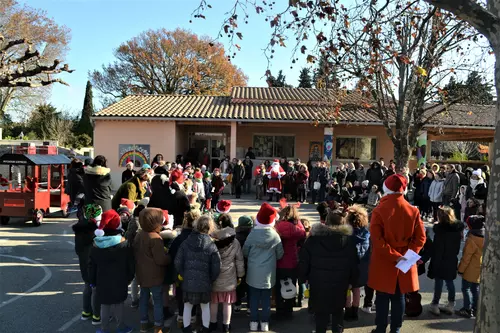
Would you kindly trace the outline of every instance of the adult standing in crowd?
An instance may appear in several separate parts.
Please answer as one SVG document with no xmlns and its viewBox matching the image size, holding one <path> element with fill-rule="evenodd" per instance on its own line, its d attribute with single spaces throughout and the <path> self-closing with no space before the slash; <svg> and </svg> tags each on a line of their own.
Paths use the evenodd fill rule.
<svg viewBox="0 0 500 333">
<path fill-rule="evenodd" d="M 112 202 L 112 208 L 116 210 L 120 207 L 121 199 L 126 199 L 130 200 L 136 204 L 145 197 L 146 191 L 146 183 L 149 179 L 148 172 L 149 174 L 149 169 L 142 168 L 138 171 L 137 171 L 134 177 L 120 186 L 116 193 L 113 197 Z"/>
<path fill-rule="evenodd" d="M 459 190 L 460 184 L 460 178 L 453 164 L 445 165 L 445 171 L 446 177 L 444 182 L 443 197 L 443 204 L 447 206 L 450 205 L 451 200 L 456 197 Z"/>
<path fill-rule="evenodd" d="M 168 168 L 164 165 L 164 161 L 160 161 L 158 166 L 154 170 L 155 174 L 151 181 L 151 188 L 152 194 L 148 203 L 148 207 L 153 208 L 159 208 L 163 210 L 168 210 L 168 202 L 165 200 L 168 196 L 170 191 L 169 184 L 169 173 Z"/>
<path fill-rule="evenodd" d="M 309 183 L 309 187 L 311 190 L 311 203 L 313 203 L 317 202 L 316 199 L 318 196 L 318 190 L 314 189 L 314 183 L 318 181 L 319 181 L 319 166 L 320 162 L 316 161 L 312 161 L 311 165 Z"/>
<path fill-rule="evenodd" d="M 183 173 L 179 169 L 171 170 L 170 179 L 170 191 L 167 192 L 168 196 L 164 200 L 168 202 L 168 212 L 174 216 L 174 228 L 183 224 L 184 216 L 185 213 L 190 211 L 190 206 L 189 201 L 183 189 L 184 178 Z"/>
<path fill-rule="evenodd" d="M 247 157 L 251 160 L 255 160 L 256 158 L 252 147 L 249 147 L 247 152 L 245 156 L 246 157 Z"/>
<path fill-rule="evenodd" d="M 244 191 L 246 194 L 250 194 L 252 182 L 252 177 L 253 163 L 251 158 L 247 153 L 244 164 L 245 173 L 244 180 Z M 251 148 L 250 146 L 249 150 L 249 152 Z"/>
<path fill-rule="evenodd" d="M 462 165 L 458 164 L 456 164 L 455 167 L 456 170 L 460 180 L 460 186 L 468 186 L 468 179 L 466 176 L 462 171 Z"/>
<path fill-rule="evenodd" d="M 242 163 L 242 161 L 238 159 L 234 159 L 235 164 L 233 168 L 233 172 L 232 183 L 234 184 L 235 188 L 235 192 L 236 198 L 241 198 L 242 186 L 245 179 L 245 168 Z M 251 173 L 250 176 L 251 178 Z"/>
<path fill-rule="evenodd" d="M 198 156 L 198 162 L 200 166 L 203 165 L 207 166 L 207 168 L 210 168 L 211 164 L 210 158 L 210 154 L 208 152 L 208 148 L 205 146 Z"/>
<path fill-rule="evenodd" d="M 413 265 L 407 273 L 403 274 L 396 266 L 399 261 L 404 260 L 403 256 L 410 249 L 417 253 L 422 249 L 426 239 L 425 228 L 421 219 L 418 208 L 412 206 L 403 198 L 407 190 L 407 180 L 401 175 L 397 174 L 389 177 L 384 184 L 384 195 L 379 204 L 372 212 L 370 229 L 372 246 L 372 253 L 369 271 L 368 286 L 377 291 L 376 302 L 376 328 L 371 333 L 385 333 L 388 325 L 389 303 L 391 307 L 391 325 L 390 332 L 399 333 L 402 327 L 405 308 L 405 294 L 419 290 L 419 284 L 417 266 Z"/>
<path fill-rule="evenodd" d="M 327 162 L 323 161 L 319 169 L 318 176 L 318 181 L 319 181 L 321 185 L 319 191 L 319 202 L 323 202 L 325 200 L 326 194 L 326 189 L 329 179 L 329 174 Z"/>
<path fill-rule="evenodd" d="M 84 183 L 85 189 L 85 204 L 95 204 L 101 206 L 103 212 L 112 209 L 111 198 L 111 190 L 112 182 L 109 168 L 107 168 L 107 159 L 102 155 L 97 155 L 94 159 L 90 166 L 85 169 Z"/>
<path fill-rule="evenodd" d="M 366 178 L 369 182 L 368 188 L 370 188 L 374 185 L 375 185 L 380 188 L 382 184 L 383 173 L 380 163 L 376 161 L 371 164 L 371 165 L 366 174 Z"/>
<path fill-rule="evenodd" d="M 130 161 L 126 163 L 126 169 L 123 171 L 122 176 L 122 184 L 129 180 L 135 175 L 134 164 L 132 161 Z"/>
</svg>

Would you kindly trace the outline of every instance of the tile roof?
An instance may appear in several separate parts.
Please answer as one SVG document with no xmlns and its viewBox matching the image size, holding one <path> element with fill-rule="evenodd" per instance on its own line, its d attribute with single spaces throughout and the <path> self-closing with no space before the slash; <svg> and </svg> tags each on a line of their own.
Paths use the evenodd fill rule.
<svg viewBox="0 0 500 333">
<path fill-rule="evenodd" d="M 325 98 L 322 92 L 315 89 L 299 88 L 270 88 L 234 87 L 231 96 L 194 96 L 172 95 L 140 95 L 129 96 L 118 102 L 96 113 L 95 118 L 105 117 L 156 118 L 174 119 L 178 120 L 201 119 L 227 121 L 233 120 L 251 121 L 310 122 L 325 119 L 320 116 L 331 110 L 336 101 L 333 95 Z M 474 126 L 483 127 L 495 127 L 496 106 L 479 106 L 455 105 L 446 113 L 436 117 L 431 124 L 464 127 Z M 351 92 L 341 98 L 342 108 L 339 117 L 340 123 L 380 123 L 379 119 L 364 108 L 365 98 L 358 93 Z"/>
</svg>

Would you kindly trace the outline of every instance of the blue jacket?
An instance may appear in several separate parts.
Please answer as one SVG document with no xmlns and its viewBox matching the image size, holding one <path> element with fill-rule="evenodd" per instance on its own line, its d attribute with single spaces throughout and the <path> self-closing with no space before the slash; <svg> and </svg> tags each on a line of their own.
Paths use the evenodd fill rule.
<svg viewBox="0 0 500 333">
<path fill-rule="evenodd" d="M 283 247 L 279 235 L 272 227 L 258 227 L 252 229 L 245 242 L 243 249 L 243 254 L 248 260 L 248 265 L 246 279 L 247 284 L 252 287 L 259 289 L 270 289 L 275 285 L 276 279 L 276 268 L 277 260 L 281 259 L 284 253 Z"/>
<path fill-rule="evenodd" d="M 360 275 L 359 273 L 358 285 L 354 287 L 359 287 L 363 286 L 367 284 L 370 259 L 371 254 L 370 239 L 370 231 L 365 227 L 360 228 L 354 228 L 352 237 L 353 237 L 356 248 L 359 261 L 358 267 Z"/>
<path fill-rule="evenodd" d="M 203 182 L 205 195 L 205 199 L 212 199 L 212 183 L 213 182 L 204 180 Z"/>
</svg>

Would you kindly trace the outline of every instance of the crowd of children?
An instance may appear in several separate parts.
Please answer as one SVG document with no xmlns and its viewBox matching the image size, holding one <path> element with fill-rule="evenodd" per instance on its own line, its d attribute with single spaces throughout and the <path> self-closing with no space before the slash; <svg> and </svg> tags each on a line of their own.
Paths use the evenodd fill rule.
<svg viewBox="0 0 500 333">
<path fill-rule="evenodd" d="M 101 333 L 110 332 L 110 317 L 116 318 L 118 333 L 132 332 L 123 313 L 124 303 L 128 297 L 128 286 L 131 285 L 132 307 L 139 307 L 141 332 L 164 332 L 164 321 L 174 316 L 169 295 L 174 294 L 178 313 L 177 322 L 185 333 L 193 332 L 197 313 L 201 313 L 201 332 L 214 332 L 220 327 L 224 333 L 230 332 L 232 312 L 239 312 L 245 300 L 250 317 L 250 331 L 269 331 L 272 299 L 276 308 L 276 320 L 293 318 L 293 307 L 301 307 L 304 295 L 309 294 L 309 311 L 315 315 L 316 333 L 324 333 L 330 323 L 334 333 L 343 331 L 343 321 L 357 321 L 362 287 L 365 291 L 363 311 L 373 312 L 373 290 L 367 286 L 371 249 L 368 211 L 353 198 L 331 183 L 328 196 L 317 207 L 320 222 L 313 225 L 300 217 L 300 203 L 292 205 L 281 199 L 279 211 L 267 203 L 262 204 L 255 217 L 240 216 L 236 227 L 230 215 L 231 202 L 220 198 L 225 185 L 218 168 L 212 173 L 188 165 L 184 170 L 159 160 L 153 170 L 148 166 L 133 174 L 126 182 L 135 182 L 136 177 L 150 178 L 150 200 L 138 189 L 133 201 L 129 197 L 115 198 L 106 211 L 99 203 L 81 200 L 77 222 L 74 226 L 76 250 L 84 283 L 82 320 L 91 320 Z M 454 207 L 442 206 L 441 180 L 434 178 L 428 185 L 429 200 L 436 221 L 433 241 L 429 238 L 425 248 L 426 254 L 418 264 L 423 265 L 430 258 L 428 275 L 435 280 L 434 296 L 429 309 L 434 315 L 454 313 L 455 294 L 454 279 L 461 274 L 464 306 L 457 314 L 470 318 L 476 314 L 484 233 L 484 216 L 461 196 L 477 196 L 477 190 L 466 188 L 458 196 L 457 204 L 467 202 L 467 206 L 456 213 Z M 364 179 L 361 185 L 367 195 L 359 196 L 368 207 L 376 206 L 381 197 L 376 184 Z M 443 308 L 439 306 L 443 283 L 448 287 L 448 303 Z M 264 187 L 265 172 L 259 170 L 255 185 Z M 465 228 L 468 232 L 462 258 L 458 257 Z M 183 196 L 188 204 L 182 211 L 174 211 Z M 305 195 L 299 185 L 296 198 L 301 202 Z M 153 321 L 148 317 L 151 299 L 153 304 Z M 222 309 L 222 321 L 219 326 L 218 309 Z M 299 172 L 307 173 L 307 168 L 299 165 Z M 298 184 L 307 184 L 306 176 Z M 139 182 L 134 186 L 146 186 Z"/>
</svg>

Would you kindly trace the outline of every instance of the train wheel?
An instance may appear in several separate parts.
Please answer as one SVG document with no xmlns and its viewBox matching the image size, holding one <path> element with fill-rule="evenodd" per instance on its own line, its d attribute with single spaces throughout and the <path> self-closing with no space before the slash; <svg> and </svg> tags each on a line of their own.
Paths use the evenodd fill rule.
<svg viewBox="0 0 500 333">
<path fill-rule="evenodd" d="M 0 219 L 0 224 L 3 225 L 7 225 L 9 223 L 10 217 L 6 216 L 1 216 Z"/>
<path fill-rule="evenodd" d="M 33 225 L 39 227 L 43 222 L 43 211 L 39 210 L 38 210 L 34 216 L 32 220 Z"/>
</svg>

